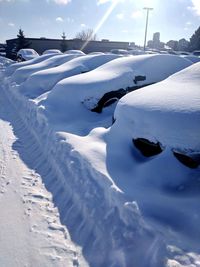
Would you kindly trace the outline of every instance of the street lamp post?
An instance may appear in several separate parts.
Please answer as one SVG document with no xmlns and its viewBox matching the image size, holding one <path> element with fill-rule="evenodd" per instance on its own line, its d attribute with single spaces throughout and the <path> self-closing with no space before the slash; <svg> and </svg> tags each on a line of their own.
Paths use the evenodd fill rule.
<svg viewBox="0 0 200 267">
<path fill-rule="evenodd" d="M 153 9 L 154 8 L 145 7 L 142 9 L 147 10 L 146 21 L 145 33 L 144 44 L 144 50 L 145 52 L 146 45 L 147 31 L 148 25 L 149 11 L 152 11 Z"/>
</svg>

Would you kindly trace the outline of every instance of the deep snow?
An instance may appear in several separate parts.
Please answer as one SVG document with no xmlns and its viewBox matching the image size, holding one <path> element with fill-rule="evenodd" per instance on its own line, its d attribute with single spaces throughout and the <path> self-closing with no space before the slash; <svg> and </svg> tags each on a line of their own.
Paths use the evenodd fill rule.
<svg viewBox="0 0 200 267">
<path fill-rule="evenodd" d="M 5 74 L 7 77 L 12 75 L 18 68 L 24 67 L 30 65 L 39 63 L 45 60 L 54 56 L 54 54 L 51 54 L 47 55 L 43 55 L 38 57 L 31 60 L 20 62 L 14 62 L 12 65 L 5 69 Z"/>
<path fill-rule="evenodd" d="M 90 71 L 106 63 L 119 57 L 120 56 L 110 54 L 104 55 L 89 55 L 83 56 L 70 60 L 70 61 L 53 68 L 47 69 L 33 73 L 23 84 L 17 88 L 21 93 L 30 98 L 34 98 L 52 89 L 56 84 L 56 83 L 65 78 L 72 76 Z M 16 81 L 16 77 L 13 77 L 13 80 Z"/>
<path fill-rule="evenodd" d="M 36 170 L 35 168 L 30 168 L 30 164 L 27 164 L 28 161 L 35 162 L 35 166 L 41 162 L 46 162 L 45 158 L 42 154 L 37 142 L 31 132 L 26 126 L 15 109 L 8 100 L 0 86 L 0 211 L 1 215 L 0 224 L 0 267 L 42 266 L 46 267 L 55 266 L 59 267 L 70 266 L 68 267 L 88 266 L 82 255 L 81 250 L 78 246 L 71 241 L 69 233 L 66 227 L 60 223 L 59 213 L 53 202 L 51 193 L 46 190 L 43 179 Z M 46 174 L 49 169 L 43 163 L 43 169 Z"/>
<path fill-rule="evenodd" d="M 89 110 L 96 107 L 98 102 L 103 96 L 105 94 L 112 91 L 116 91 L 120 89 L 127 90 L 133 90 L 130 88 L 135 88 L 160 81 L 172 74 L 192 64 L 191 62 L 181 57 L 168 55 L 143 55 L 141 56 L 135 56 L 119 58 L 111 61 L 101 66 L 94 70 L 87 73 L 67 78 L 62 80 L 55 85 L 52 90 L 38 97 L 35 101 L 44 111 L 45 115 L 57 130 L 62 131 L 67 131 L 81 135 L 85 135 L 89 133 L 92 128 L 99 126 L 108 126 L 108 122 L 112 121 L 113 110 L 111 106 L 103 111 L 106 116 L 99 114 L 93 113 Z M 145 77 L 144 81 L 135 81 L 136 77 Z M 27 91 L 30 89 L 27 86 Z"/>
<path fill-rule="evenodd" d="M 48 56 L 48 58 L 36 63 L 30 64 L 27 66 L 21 67 L 16 70 L 15 71 L 11 77 L 11 81 L 19 84 L 25 81 L 31 74 L 44 69 L 47 69 L 58 66 L 64 63 L 69 61 L 74 58 L 79 56 L 81 55 L 71 54 L 49 54 L 41 56 L 44 57 Z"/>
<path fill-rule="evenodd" d="M 30 101 L 21 95 L 14 85 L 5 77 L 3 89 L 16 109 L 15 115 L 20 117 L 26 125 L 28 132 L 32 133 L 31 138 L 26 132 L 26 144 L 34 137 L 47 161 L 38 157 L 38 152 L 33 149 L 32 154 L 34 160 L 29 161 L 21 152 L 24 162 L 39 173 L 48 190 L 52 193 L 54 203 L 58 207 L 60 219 L 67 227 L 72 237 L 83 249 L 84 256 L 92 267 L 148 267 L 199 266 L 200 259 L 199 242 L 200 233 L 199 228 L 199 168 L 191 169 L 185 166 L 174 157 L 173 152 L 174 148 L 186 153 L 191 152 L 199 153 L 198 133 L 199 129 L 199 83 L 200 63 L 195 64 L 161 82 L 130 93 L 123 97 L 117 105 L 114 117 L 116 121 L 110 128 L 101 127 L 110 120 L 115 105 L 105 108 L 101 114 L 93 114 L 83 103 L 87 94 L 92 92 L 92 96 L 98 97 L 117 84 L 110 77 L 118 77 L 117 82 L 124 82 L 124 88 L 133 84 L 133 75 L 147 75 L 147 81 L 151 81 L 151 73 L 155 74 L 154 82 L 159 81 L 180 69 L 192 65 L 189 61 L 172 56 L 175 60 L 169 69 L 168 75 L 165 73 L 166 67 L 161 68 L 159 61 L 149 64 L 147 68 L 143 65 L 138 64 L 136 73 L 130 68 L 131 60 L 121 59 L 128 64 L 120 68 L 118 64 L 113 64 L 112 67 L 106 67 L 121 60 L 117 59 L 91 72 L 65 79 L 56 85 L 51 92 L 43 95 L 34 101 Z M 160 141 L 163 150 L 161 154 L 148 158 L 144 157 L 133 144 L 132 139 L 143 137 L 153 142 Z M 85 90 L 83 81 L 81 92 L 81 77 L 91 77 L 91 89 L 108 86 L 101 94 L 95 90 Z M 70 98 L 66 102 L 64 88 L 68 89 L 68 85 L 74 86 L 74 94 L 65 94 Z M 131 73 L 130 85 L 125 82 L 128 77 L 127 73 Z M 138 60 L 157 57 L 151 56 L 137 57 Z M 106 69 L 111 71 L 106 77 L 93 74 L 106 74 Z M 158 74 L 152 72 L 152 65 Z M 104 72 L 96 71 L 104 68 Z M 99 76 L 103 82 L 99 82 Z"/>
</svg>

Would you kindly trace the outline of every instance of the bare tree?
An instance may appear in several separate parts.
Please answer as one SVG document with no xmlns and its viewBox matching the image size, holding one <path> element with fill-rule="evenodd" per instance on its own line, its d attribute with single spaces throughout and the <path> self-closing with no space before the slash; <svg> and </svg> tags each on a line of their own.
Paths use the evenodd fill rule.
<svg viewBox="0 0 200 267">
<path fill-rule="evenodd" d="M 82 30 L 82 31 L 77 33 L 75 38 L 86 41 L 87 40 L 97 40 L 97 36 L 94 32 L 93 29 L 84 29 L 86 30 Z"/>
</svg>

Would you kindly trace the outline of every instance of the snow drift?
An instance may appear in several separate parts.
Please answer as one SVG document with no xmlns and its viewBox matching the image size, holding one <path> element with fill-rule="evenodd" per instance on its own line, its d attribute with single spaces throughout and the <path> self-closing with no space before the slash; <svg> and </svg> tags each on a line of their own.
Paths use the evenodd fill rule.
<svg viewBox="0 0 200 267">
<path fill-rule="evenodd" d="M 41 57 L 49 57 L 46 59 L 42 59 L 42 61 L 37 62 L 33 62 L 33 64 L 26 66 L 18 68 L 11 77 L 11 81 L 14 82 L 18 83 L 18 84 L 23 82 L 33 73 L 41 70 L 50 68 L 58 66 L 80 55 L 68 54 L 49 54 L 39 57 L 41 61 Z"/>
<path fill-rule="evenodd" d="M 70 60 L 70 61 L 53 68 L 43 70 L 32 74 L 18 89 L 23 94 L 30 98 L 34 98 L 52 89 L 52 88 L 56 83 L 65 78 L 72 76 L 90 71 L 110 61 L 119 57 L 120 56 L 108 54 L 107 55 L 103 54 L 101 55 L 88 55 L 80 57 Z"/>
<path fill-rule="evenodd" d="M 107 266 L 118 267 L 147 267 L 198 266 L 200 260 L 199 241 L 200 236 L 199 225 L 200 221 L 199 212 L 199 167 L 191 168 L 185 165 L 175 156 L 175 152 L 197 157 L 199 153 L 199 143 L 198 139 L 200 110 L 198 103 L 200 98 L 198 89 L 200 73 L 200 62 L 190 66 L 191 62 L 175 56 L 153 55 L 132 58 L 116 59 L 90 72 L 65 79 L 58 83 L 51 92 L 45 94 L 33 101 L 27 100 L 7 78 L 4 82 L 4 90 L 17 111 L 38 146 L 32 162 L 25 162 L 35 168 L 38 173 L 44 174 L 46 187 L 53 195 L 55 203 L 58 207 L 62 223 L 66 225 L 75 241 L 82 246 L 84 255 L 92 267 L 103 267 Z M 106 112 L 110 107 L 104 109 L 102 115 L 87 110 L 107 92 L 130 87 L 144 85 L 156 82 L 185 67 L 189 67 L 174 75 L 164 81 L 130 93 L 123 97 L 117 105 L 114 117 L 116 122 L 108 129 L 102 127 L 96 128 L 96 118 L 100 122 L 107 116 Z M 145 156 L 141 153 L 141 148 L 134 140 L 145 140 L 147 145 L 153 147 L 160 146 L 159 153 L 149 157 Z M 89 135 L 79 136 L 74 133 L 86 133 L 89 130 Z M 139 76 L 145 76 L 147 80 L 135 79 Z M 55 133 L 58 128 L 63 131 Z"/>
<path fill-rule="evenodd" d="M 21 62 L 17 62 L 16 64 L 16 62 L 11 66 L 9 66 L 6 70 L 5 74 L 7 77 L 10 76 L 19 68 L 42 62 L 42 61 L 52 57 L 55 55 L 51 54 L 52 55 L 48 54 L 50 55 L 43 55 L 38 57 L 31 60 Z"/>
<path fill-rule="evenodd" d="M 39 97 L 35 101 L 44 108 L 44 113 L 53 124 L 59 125 L 57 129 L 73 132 L 71 129 L 76 127 L 80 128 L 75 133 L 82 135 L 87 134 L 91 129 L 90 122 L 100 121 L 99 126 L 103 126 L 101 120 L 101 116 L 97 114 L 91 114 L 90 110 L 99 107 L 100 111 L 109 99 L 108 97 L 104 102 L 100 100 L 108 93 L 111 93 L 110 99 L 116 99 L 121 97 L 128 91 L 136 89 L 142 86 L 157 82 L 182 69 L 191 65 L 191 62 L 181 57 L 168 55 L 144 55 L 142 56 L 134 56 L 123 58 L 119 58 L 105 64 L 94 70 L 84 74 L 78 75 L 64 79 L 57 83 L 51 91 Z M 112 112 L 107 115 L 109 116 L 111 121 Z"/>
</svg>

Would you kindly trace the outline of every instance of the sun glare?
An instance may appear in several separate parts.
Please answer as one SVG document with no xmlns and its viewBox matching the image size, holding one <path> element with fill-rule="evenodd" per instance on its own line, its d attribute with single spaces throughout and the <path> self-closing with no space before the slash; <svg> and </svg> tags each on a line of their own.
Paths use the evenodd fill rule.
<svg viewBox="0 0 200 267">
<path fill-rule="evenodd" d="M 96 34 L 108 18 L 116 6 L 121 0 L 115 0 L 107 10 L 103 17 L 102 18 L 97 25 L 94 31 L 94 34 Z M 87 40 L 81 48 L 82 51 L 87 45 L 90 41 L 91 40 Z"/>
<path fill-rule="evenodd" d="M 157 0 L 142 0 L 141 3 L 145 6 L 151 7 L 155 7 Z"/>
</svg>

